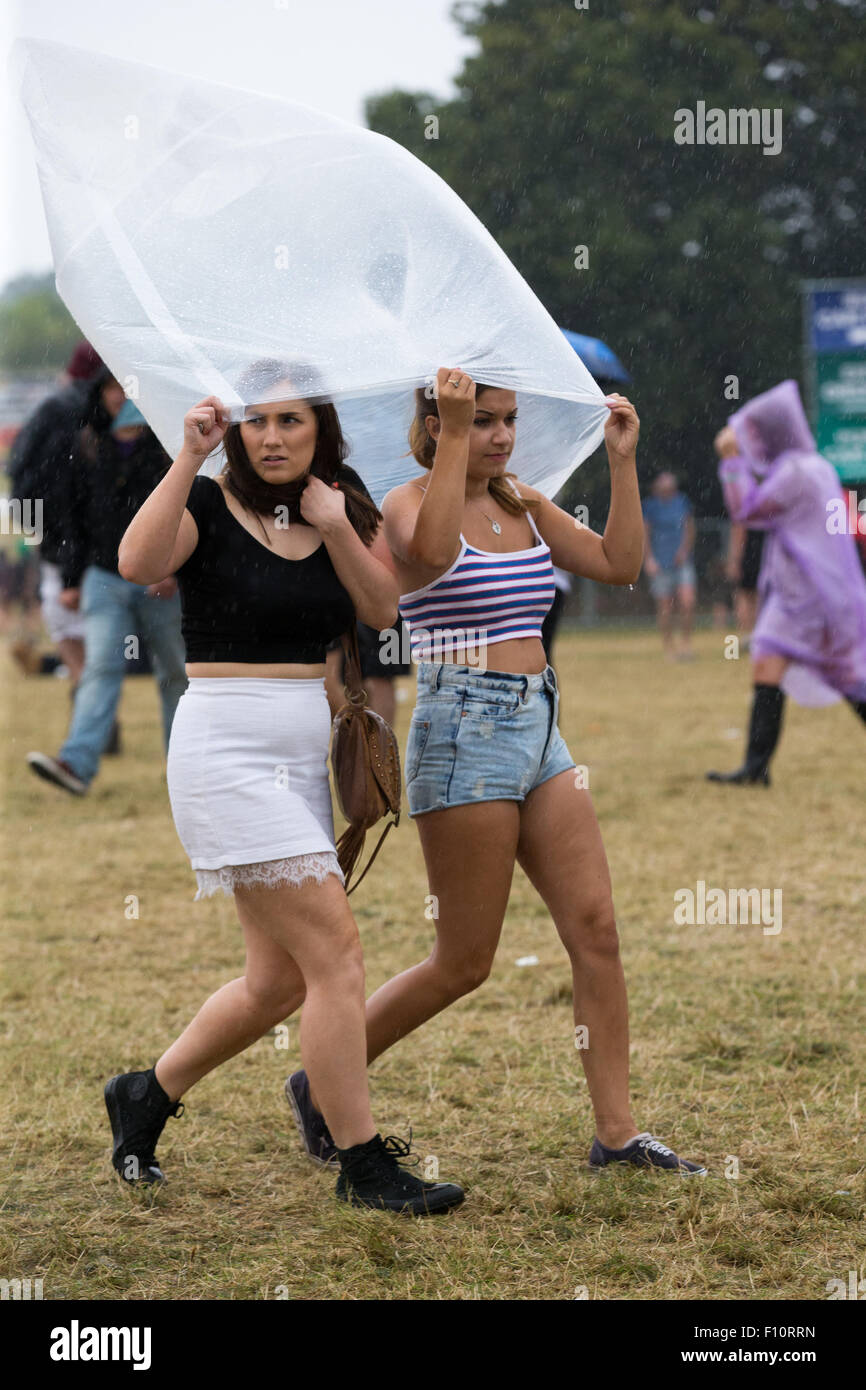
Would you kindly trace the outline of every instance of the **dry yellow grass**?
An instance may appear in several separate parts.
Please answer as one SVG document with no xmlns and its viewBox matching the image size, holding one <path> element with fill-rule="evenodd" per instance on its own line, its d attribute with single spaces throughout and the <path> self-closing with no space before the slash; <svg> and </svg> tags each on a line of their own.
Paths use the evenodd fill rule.
<svg viewBox="0 0 866 1390">
<path fill-rule="evenodd" d="M 415 1131 L 415 1148 L 467 1187 L 467 1204 L 448 1220 L 418 1222 L 349 1210 L 332 1200 L 333 1181 L 302 1158 L 282 1095 L 283 1077 L 297 1065 L 297 1023 L 290 1023 L 288 1051 L 266 1039 L 198 1085 L 180 1122 L 170 1121 L 159 1150 L 170 1181 L 157 1194 L 122 1191 L 112 1175 L 102 1085 L 113 1071 L 150 1065 L 212 989 L 239 972 L 240 942 L 230 899 L 193 904 L 194 881 L 170 820 L 152 681 L 127 681 L 122 710 L 126 753 L 106 762 L 87 799 L 75 800 L 33 778 L 22 761 L 28 748 L 57 749 L 66 725 L 66 686 L 50 679 L 24 679 L 2 655 L 6 704 L 3 899 L 5 1233 L 0 1270 L 6 1277 L 43 1277 L 45 1299 L 573 1299 L 579 1286 L 601 1299 L 823 1299 L 827 1280 L 862 1267 L 866 1187 L 858 1087 L 864 1075 L 864 729 L 844 706 L 810 713 L 790 706 L 771 791 L 727 789 L 704 783 L 705 768 L 738 764 L 748 705 L 747 661 L 725 661 L 722 634 L 701 633 L 693 666 L 664 664 L 654 633 L 565 634 L 558 649 L 564 734 L 578 763 L 586 763 L 612 869 L 632 1014 L 634 1092 L 638 1121 L 711 1169 L 710 1177 L 692 1182 L 628 1172 L 592 1179 L 584 1170 L 593 1127 L 572 1034 L 569 970 L 550 921 L 519 871 L 496 967 L 488 983 L 383 1057 L 371 1071 L 375 1113 L 385 1133 Z M 426 884 L 416 830 L 406 818 L 353 900 L 364 941 L 370 989 L 427 952 L 431 926 L 424 918 Z M 782 889 L 782 932 L 764 936 L 760 926 L 674 926 L 674 892 L 702 880 L 711 886 Z M 411 704 L 402 703 L 397 727 L 403 747 Z M 131 893 L 141 901 L 138 921 L 124 915 Z M 532 953 L 540 964 L 519 969 L 516 959 Z"/>
</svg>

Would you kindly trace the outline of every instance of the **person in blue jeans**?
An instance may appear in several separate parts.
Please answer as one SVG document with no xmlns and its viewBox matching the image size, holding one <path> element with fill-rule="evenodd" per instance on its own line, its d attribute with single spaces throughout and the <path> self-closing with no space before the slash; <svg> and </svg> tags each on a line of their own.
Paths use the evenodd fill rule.
<svg viewBox="0 0 866 1390">
<path fill-rule="evenodd" d="M 691 633 L 695 602 L 696 580 L 693 559 L 695 528 L 691 504 L 685 495 L 679 491 L 674 473 L 666 471 L 659 474 L 652 483 L 651 494 L 643 503 L 645 535 L 644 567 L 656 605 L 658 623 L 666 655 L 672 659 L 688 660 L 692 658 Z M 674 648 L 673 632 L 675 599 L 679 610 L 681 643 L 678 651 Z"/>
<path fill-rule="evenodd" d="M 71 793 L 83 796 L 96 774 L 113 729 L 124 678 L 137 652 L 139 633 L 150 653 L 160 695 L 163 736 L 167 751 L 176 706 L 187 685 L 180 602 L 176 581 L 172 575 L 153 585 L 139 585 L 121 578 L 117 568 L 118 545 L 131 519 L 164 474 L 171 462 L 132 401 L 125 402 L 107 430 L 82 429 L 74 461 L 75 482 L 62 568 L 64 588 L 60 601 L 71 608 L 80 606 L 85 622 L 85 667 L 77 690 L 69 733 L 56 757 L 35 751 L 27 754 L 27 762 L 35 774 Z"/>
</svg>

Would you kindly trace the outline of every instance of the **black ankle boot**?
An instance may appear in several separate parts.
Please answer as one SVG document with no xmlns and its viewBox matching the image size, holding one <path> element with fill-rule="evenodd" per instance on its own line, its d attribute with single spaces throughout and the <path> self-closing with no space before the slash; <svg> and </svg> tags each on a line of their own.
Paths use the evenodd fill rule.
<svg viewBox="0 0 866 1390">
<path fill-rule="evenodd" d="M 377 1133 L 371 1140 L 345 1150 L 337 1149 L 341 1169 L 336 1186 L 336 1196 L 350 1205 L 384 1209 L 422 1216 L 446 1211 L 461 1204 L 464 1199 L 463 1189 L 454 1184 L 424 1181 L 399 1166 L 396 1158 L 408 1158 L 411 1145 L 391 1135 L 385 1141 Z"/>
<path fill-rule="evenodd" d="M 104 1095 L 114 1138 L 113 1167 L 125 1181 L 148 1183 L 160 1182 L 165 1179 L 156 1159 L 155 1148 L 169 1115 L 179 1117 L 183 1112 L 183 1102 L 170 1100 L 156 1078 L 155 1069 L 144 1072 L 132 1072 L 115 1076 L 106 1085 Z"/>
<path fill-rule="evenodd" d="M 755 683 L 746 758 L 742 767 L 731 773 L 707 772 L 707 780 L 737 785 L 752 784 L 770 785 L 769 764 L 778 742 L 785 702 L 785 694 L 779 687 Z"/>
</svg>

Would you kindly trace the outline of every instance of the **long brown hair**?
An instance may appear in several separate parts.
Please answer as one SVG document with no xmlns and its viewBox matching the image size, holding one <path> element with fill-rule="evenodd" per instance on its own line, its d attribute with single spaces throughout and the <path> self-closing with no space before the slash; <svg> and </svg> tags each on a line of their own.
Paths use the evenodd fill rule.
<svg viewBox="0 0 866 1390">
<path fill-rule="evenodd" d="M 263 359 L 251 365 L 238 382 L 237 389 L 241 397 L 255 400 L 257 392 L 266 392 L 282 381 L 290 382 L 299 399 L 303 399 L 316 415 L 317 433 L 314 454 L 307 474 L 289 482 L 269 483 L 255 471 L 245 450 L 239 422 L 229 424 L 224 437 L 226 462 L 221 471 L 226 487 L 245 509 L 255 514 L 261 523 L 261 514 L 272 514 L 277 507 L 286 506 L 289 521 L 308 526 L 300 511 L 300 500 L 310 473 L 330 486 L 334 481 L 345 495 L 347 516 L 354 529 L 367 546 L 372 542 L 382 517 L 372 500 L 358 488 L 345 464 L 350 451 L 343 434 L 336 408 L 325 392 L 322 381 L 315 369 L 305 364 L 282 362 L 276 359 Z"/>
<path fill-rule="evenodd" d="M 428 469 L 432 468 L 436 449 L 436 442 L 427 430 L 426 419 L 431 414 L 439 418 L 438 403 L 436 397 L 428 397 L 426 388 L 422 387 L 415 390 L 415 414 L 409 429 L 410 453 L 421 466 Z M 529 511 L 535 512 L 539 504 L 537 499 L 519 497 L 509 484 L 509 480 L 516 480 L 516 475 L 511 472 L 489 479 L 488 490 L 491 496 L 508 512 L 514 515 L 521 515 Z M 484 391 L 498 388 L 476 382 L 476 400 Z"/>
</svg>

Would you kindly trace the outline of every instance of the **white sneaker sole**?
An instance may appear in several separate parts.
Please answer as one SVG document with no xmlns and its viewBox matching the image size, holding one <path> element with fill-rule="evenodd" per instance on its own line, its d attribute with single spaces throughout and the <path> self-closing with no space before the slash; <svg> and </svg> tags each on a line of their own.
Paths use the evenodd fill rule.
<svg viewBox="0 0 866 1390">
<path fill-rule="evenodd" d="M 66 773 L 55 759 L 38 752 L 27 753 L 26 761 L 33 771 L 43 779 L 60 787 L 75 795 L 84 796 L 87 791 L 87 784 L 71 774 Z"/>
<path fill-rule="evenodd" d="M 670 1173 L 683 1178 L 703 1177 L 708 1175 L 709 1170 L 702 1167 L 696 1170 L 692 1170 L 680 1168 L 664 1168 L 659 1165 L 638 1165 L 625 1160 L 613 1160 L 604 1165 L 598 1165 L 587 1163 L 587 1171 L 595 1176 L 601 1176 L 609 1173 L 613 1169 L 623 1167 L 630 1168 L 636 1171 Z"/>
</svg>

